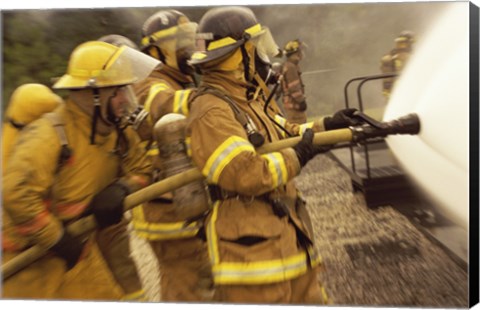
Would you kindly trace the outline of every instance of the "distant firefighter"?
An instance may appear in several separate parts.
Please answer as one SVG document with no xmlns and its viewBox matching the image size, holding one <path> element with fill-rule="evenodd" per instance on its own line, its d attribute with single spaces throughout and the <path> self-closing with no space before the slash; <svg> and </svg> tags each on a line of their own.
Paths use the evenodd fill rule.
<svg viewBox="0 0 480 310">
<path fill-rule="evenodd" d="M 304 85 L 301 78 L 301 73 L 299 65 L 304 56 L 304 52 L 305 44 L 296 38 L 295 40 L 289 41 L 285 46 L 283 51 L 287 58 L 282 69 L 283 78 L 282 83 L 283 101 L 283 105 L 286 115 L 288 121 L 292 123 L 302 124 L 306 122 L 306 112 L 307 108 L 306 99 L 304 93 Z"/>
<path fill-rule="evenodd" d="M 413 43 L 415 42 L 414 35 L 411 31 L 406 31 L 401 32 L 399 36 L 394 40 L 395 46 L 389 53 L 382 57 L 380 70 L 381 69 L 382 73 L 400 73 L 404 67 L 410 56 L 412 51 Z M 394 82 L 394 78 L 388 78 L 383 80 L 383 95 L 388 99 L 392 90 Z"/>
</svg>

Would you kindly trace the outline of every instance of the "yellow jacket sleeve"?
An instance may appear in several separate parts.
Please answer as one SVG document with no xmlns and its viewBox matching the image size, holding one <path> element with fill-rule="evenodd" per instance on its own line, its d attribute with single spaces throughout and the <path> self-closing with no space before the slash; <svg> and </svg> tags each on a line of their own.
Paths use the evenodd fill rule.
<svg viewBox="0 0 480 310">
<path fill-rule="evenodd" d="M 298 160 L 293 149 L 289 148 L 281 151 L 262 155 L 256 152 L 253 145 L 249 143 L 244 129 L 236 119 L 230 107 L 217 97 L 209 94 L 196 98 L 192 104 L 187 132 L 187 136 L 191 137 L 192 158 L 210 184 L 216 184 L 227 190 L 234 191 L 243 195 L 256 196 L 263 194 L 285 184 L 299 173 L 300 169 Z"/>
</svg>

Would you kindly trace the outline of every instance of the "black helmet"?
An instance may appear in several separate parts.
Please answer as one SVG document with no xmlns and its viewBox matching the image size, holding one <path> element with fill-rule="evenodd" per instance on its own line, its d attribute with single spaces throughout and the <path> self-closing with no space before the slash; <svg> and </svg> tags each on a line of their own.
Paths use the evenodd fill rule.
<svg viewBox="0 0 480 310">
<path fill-rule="evenodd" d="M 124 36 L 115 34 L 109 34 L 111 35 L 106 35 L 99 38 L 97 41 L 101 41 L 120 47 L 124 45 L 134 49 L 139 50 L 138 46 L 131 40 L 128 38 Z"/>
<path fill-rule="evenodd" d="M 142 34 L 141 49 L 144 51 L 153 45 L 157 45 L 164 39 L 175 37 L 179 34 L 178 27 L 192 24 L 195 26 L 194 33 L 196 30 L 196 23 L 190 23 L 190 20 L 181 12 L 174 10 L 162 10 L 149 17 L 145 22 L 142 28 Z"/>
<path fill-rule="evenodd" d="M 219 7 L 210 10 L 203 16 L 199 23 L 197 38 L 197 42 L 202 41 L 205 45 L 199 48 L 205 51 L 198 52 L 193 55 L 190 63 L 193 65 L 201 64 L 222 58 L 224 56 L 228 55 L 247 41 L 252 35 L 254 30 L 262 30 L 254 14 L 249 8 L 243 7 Z M 257 25 L 259 29 L 251 29 Z"/>
</svg>

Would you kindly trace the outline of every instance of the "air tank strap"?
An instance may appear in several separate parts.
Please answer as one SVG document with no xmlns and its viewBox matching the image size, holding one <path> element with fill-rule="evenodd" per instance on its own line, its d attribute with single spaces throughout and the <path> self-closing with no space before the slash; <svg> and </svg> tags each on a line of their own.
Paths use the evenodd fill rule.
<svg viewBox="0 0 480 310">
<path fill-rule="evenodd" d="M 65 125 L 62 118 L 58 113 L 54 112 L 44 114 L 44 117 L 49 120 L 52 124 L 55 130 L 60 141 L 61 147 L 61 152 L 59 158 L 59 166 L 61 166 L 69 160 L 72 154 L 71 148 L 69 146 L 68 140 L 65 129 Z"/>
<path fill-rule="evenodd" d="M 198 89 L 197 93 L 193 96 L 192 101 L 197 97 L 204 94 L 211 94 L 224 100 L 231 108 L 234 114 L 236 119 L 242 126 L 245 130 L 247 134 L 248 138 L 250 142 L 254 147 L 258 147 L 264 144 L 264 137 L 259 133 L 258 133 L 254 127 L 253 121 L 250 118 L 247 113 L 239 109 L 236 103 L 226 94 L 220 90 L 212 87 L 204 86 Z"/>
</svg>

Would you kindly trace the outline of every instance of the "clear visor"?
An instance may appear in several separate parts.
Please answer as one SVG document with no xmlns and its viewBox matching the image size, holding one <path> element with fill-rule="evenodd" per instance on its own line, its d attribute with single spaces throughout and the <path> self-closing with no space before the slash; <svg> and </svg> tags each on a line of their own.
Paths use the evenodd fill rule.
<svg viewBox="0 0 480 310">
<path fill-rule="evenodd" d="M 126 101 L 122 117 L 127 117 L 133 113 L 138 107 L 139 106 L 138 101 L 132 86 L 131 85 L 127 85 L 124 90 L 125 94 L 125 97 Z"/>
<path fill-rule="evenodd" d="M 267 27 L 263 27 L 260 31 L 252 35 L 251 41 L 253 42 L 256 48 L 256 51 L 259 57 L 265 62 L 270 63 L 270 59 L 278 55 L 280 50 L 273 37 L 270 31 Z"/>
<path fill-rule="evenodd" d="M 107 62 L 104 66 L 103 70 L 100 70 L 99 74 L 92 78 L 91 86 L 104 87 L 118 85 L 125 85 L 134 83 L 147 77 L 152 71 L 156 67 L 161 63 L 159 61 L 141 52 L 123 45 Z"/>
</svg>

